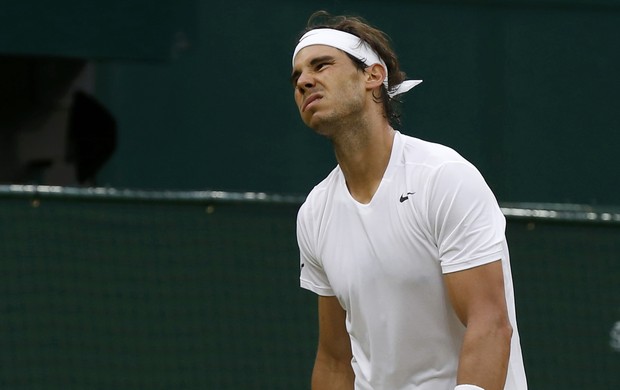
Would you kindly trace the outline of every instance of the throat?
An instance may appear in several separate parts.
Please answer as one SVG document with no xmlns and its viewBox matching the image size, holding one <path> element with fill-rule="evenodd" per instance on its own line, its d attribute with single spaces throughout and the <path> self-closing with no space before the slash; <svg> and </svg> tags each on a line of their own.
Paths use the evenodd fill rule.
<svg viewBox="0 0 620 390">
<path fill-rule="evenodd" d="M 363 204 L 370 203 L 380 185 L 389 164 L 393 145 L 395 132 L 389 127 L 379 131 L 367 133 L 362 135 L 358 133 L 357 137 L 346 142 L 334 143 L 336 157 L 345 179 L 348 191 L 355 200 Z"/>
<path fill-rule="evenodd" d="M 365 204 L 369 204 L 379 188 L 389 164 L 391 148 L 381 153 L 368 155 L 364 154 L 358 155 L 357 158 L 350 158 L 343 161 L 339 160 L 340 167 L 345 178 L 347 188 L 351 196 L 360 203 Z"/>
</svg>

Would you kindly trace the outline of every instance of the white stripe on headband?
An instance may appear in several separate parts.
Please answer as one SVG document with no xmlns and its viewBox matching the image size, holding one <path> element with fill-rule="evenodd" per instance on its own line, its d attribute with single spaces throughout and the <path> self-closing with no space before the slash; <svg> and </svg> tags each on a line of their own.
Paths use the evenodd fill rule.
<svg viewBox="0 0 620 390">
<path fill-rule="evenodd" d="M 341 50 L 351 55 L 360 60 L 368 66 L 375 64 L 379 64 L 383 66 L 386 72 L 386 76 L 383 82 L 387 89 L 390 97 L 404 93 L 422 82 L 422 80 L 405 80 L 403 83 L 396 86 L 390 91 L 388 87 L 388 72 L 386 64 L 370 46 L 367 42 L 352 34 L 340 30 L 325 28 L 310 30 L 301 37 L 298 44 L 295 49 L 292 60 L 294 67 L 294 61 L 296 56 L 300 50 L 308 46 L 315 45 L 327 45 Z"/>
</svg>

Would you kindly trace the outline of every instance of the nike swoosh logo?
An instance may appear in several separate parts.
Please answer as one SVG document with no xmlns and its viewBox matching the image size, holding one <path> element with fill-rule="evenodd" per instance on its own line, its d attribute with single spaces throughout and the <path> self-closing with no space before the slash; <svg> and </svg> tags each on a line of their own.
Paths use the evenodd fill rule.
<svg viewBox="0 0 620 390">
<path fill-rule="evenodd" d="M 402 204 L 405 200 L 409 199 L 409 196 L 415 194 L 415 192 L 409 192 L 402 194 L 400 197 L 400 201 Z"/>
</svg>

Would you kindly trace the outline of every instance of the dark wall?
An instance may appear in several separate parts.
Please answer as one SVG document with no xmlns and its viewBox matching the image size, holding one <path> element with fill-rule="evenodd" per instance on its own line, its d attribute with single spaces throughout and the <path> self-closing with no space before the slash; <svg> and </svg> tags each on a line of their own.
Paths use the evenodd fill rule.
<svg viewBox="0 0 620 390">
<path fill-rule="evenodd" d="M 189 37 L 195 36 L 195 0 L 111 0 L 99 1 L 59 0 L 52 2 L 44 0 L 24 0 L 16 2 L 5 2 L 0 9 L 0 184 L 41 184 L 59 186 L 89 185 L 95 179 L 99 167 L 106 162 L 115 144 L 115 121 L 93 95 L 96 73 L 94 61 L 120 61 L 163 62 L 175 57 L 186 48 Z"/>
<path fill-rule="evenodd" d="M 450 1 L 435 2 L 413 1 L 326 1 L 295 3 L 274 0 L 266 2 L 226 1 L 197 4 L 198 33 L 189 51 L 174 61 L 159 63 L 106 62 L 98 64 L 98 96 L 113 110 L 120 123 L 120 148 L 99 179 L 102 184 L 125 187 L 196 189 L 204 188 L 305 193 L 335 165 L 329 143 L 300 124 L 288 79 L 295 38 L 311 12 L 318 9 L 359 14 L 389 33 L 409 77 L 424 79 L 424 83 L 405 96 L 404 133 L 450 145 L 474 162 L 484 173 L 500 200 L 618 204 L 617 189 L 619 130 L 620 51 L 617 42 L 620 31 L 620 2 Z"/>
<path fill-rule="evenodd" d="M 7 55 L 65 57 L 97 59 L 154 60 L 166 60 L 176 51 L 181 50 L 186 37 L 193 36 L 196 24 L 194 19 L 197 0 L 159 0 L 155 2 L 148 0 L 101 0 L 93 1 L 71 0 L 57 0 L 52 3 L 45 0 L 23 0 L 14 2 L 4 2 L 0 11 L 0 52 Z"/>
<path fill-rule="evenodd" d="M 413 78 L 424 78 L 424 83 L 405 96 L 403 133 L 451 145 L 480 168 L 501 201 L 559 202 L 617 204 L 619 155 L 615 150 L 620 143 L 620 91 L 618 38 L 620 31 L 620 0 L 405 1 L 223 1 L 167 0 L 156 4 L 145 0 L 93 2 L 59 1 L 53 7 L 41 0 L 28 0 L 2 8 L 0 50 L 5 54 L 71 57 L 88 61 L 95 69 L 94 95 L 115 116 L 119 140 L 114 154 L 97 177 L 96 184 L 130 188 L 213 189 L 304 194 L 336 164 L 329 143 L 302 125 L 295 107 L 288 79 L 294 40 L 312 11 L 320 9 L 361 15 L 390 34 L 405 71 Z"/>
</svg>

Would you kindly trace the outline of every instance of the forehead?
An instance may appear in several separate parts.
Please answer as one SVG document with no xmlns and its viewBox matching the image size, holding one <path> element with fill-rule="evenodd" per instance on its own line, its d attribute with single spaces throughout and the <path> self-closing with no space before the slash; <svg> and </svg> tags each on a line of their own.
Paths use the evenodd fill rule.
<svg viewBox="0 0 620 390">
<path fill-rule="evenodd" d="M 331 46 L 325 45 L 310 45 L 300 50 L 295 57 L 294 62 L 294 67 L 296 68 L 310 63 L 314 59 L 320 57 L 326 56 L 330 56 L 336 58 L 347 55 L 344 52 L 338 49 Z"/>
</svg>

